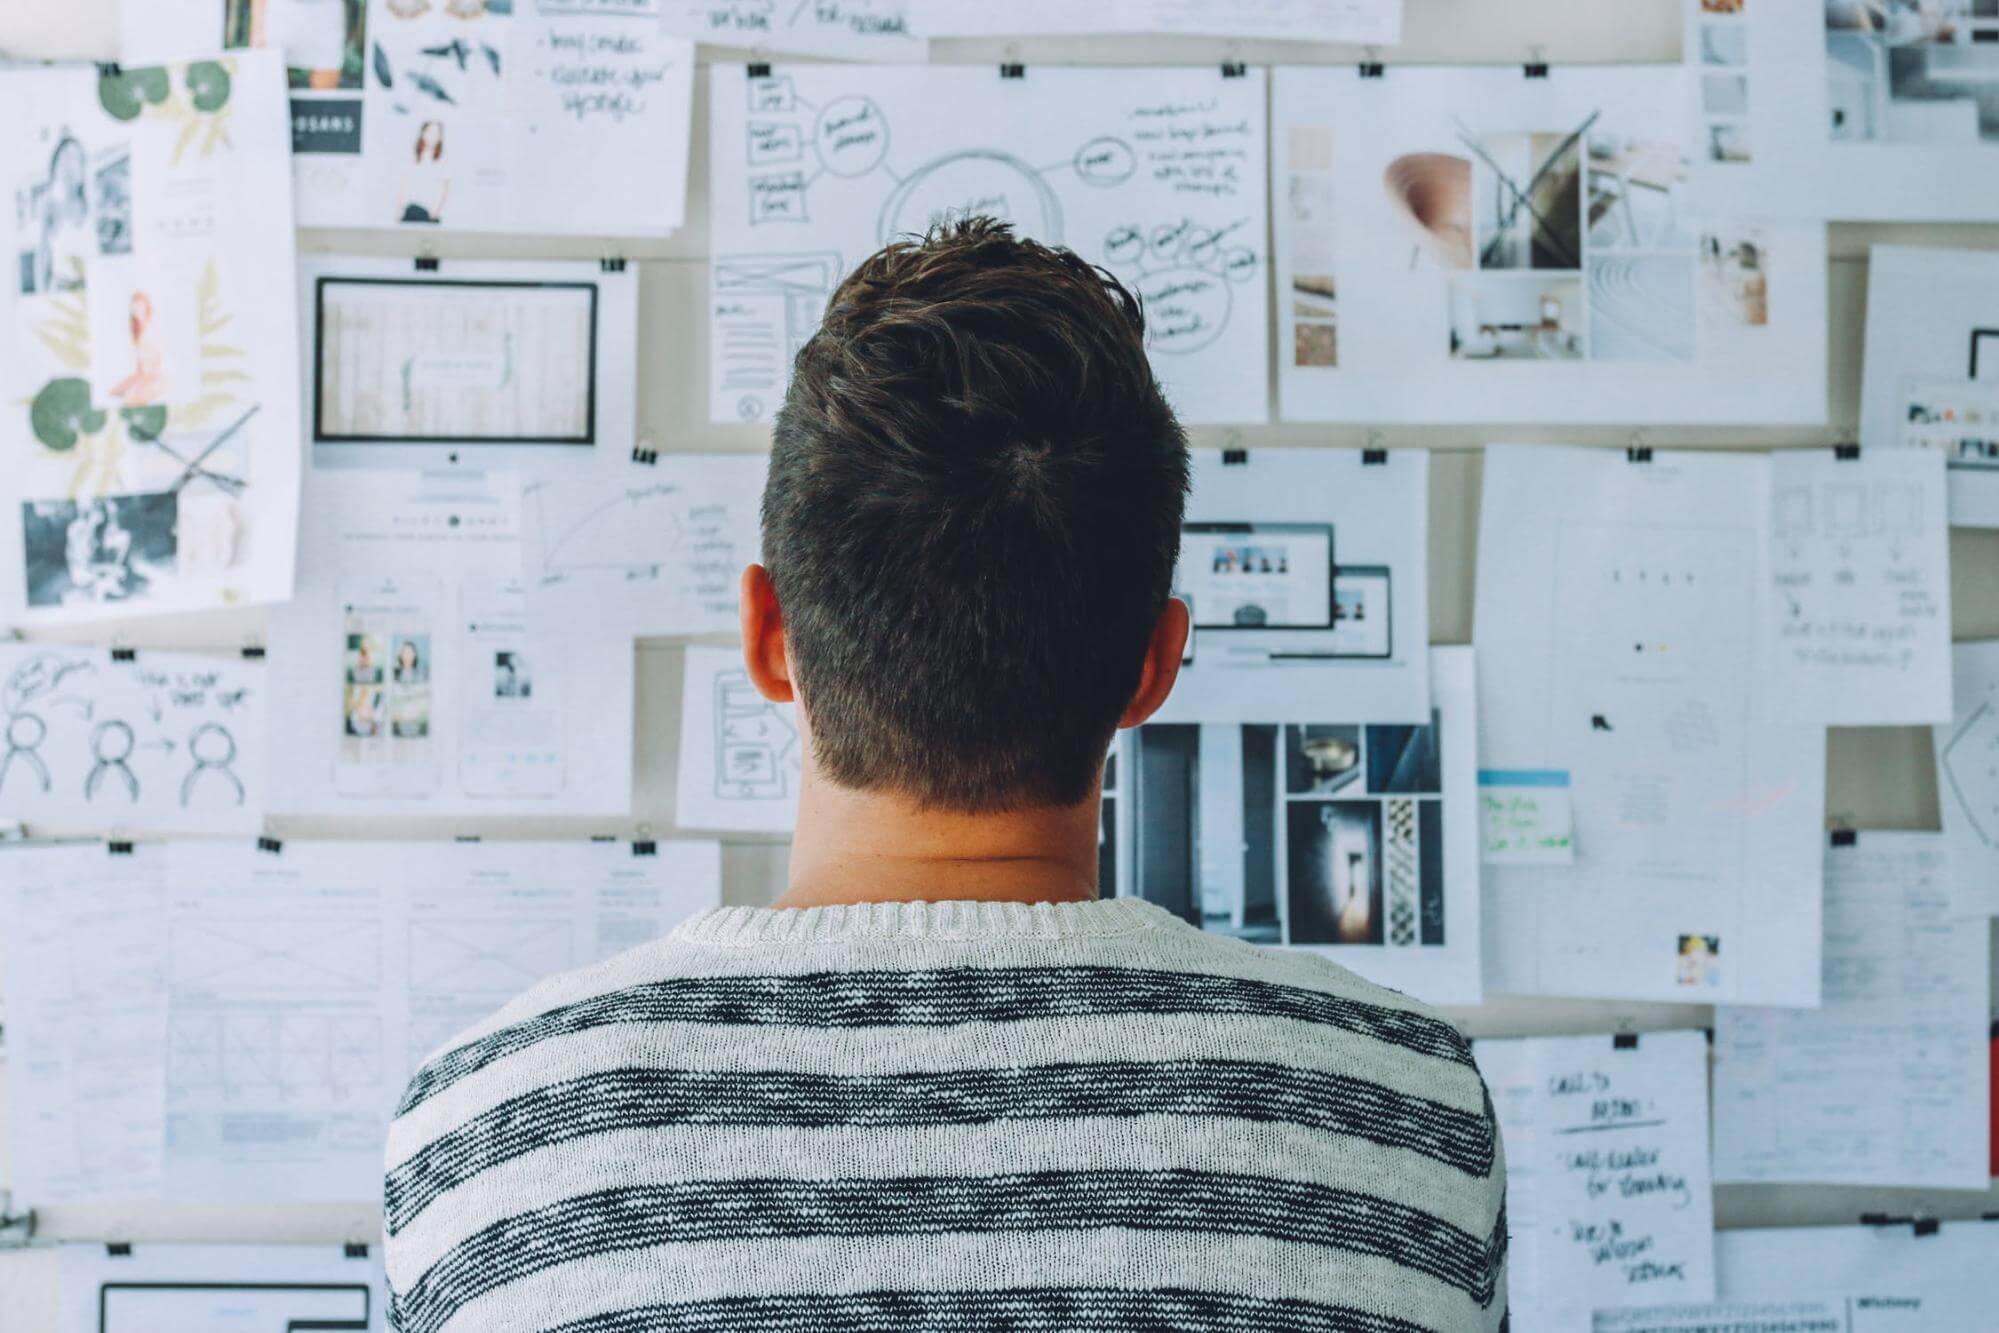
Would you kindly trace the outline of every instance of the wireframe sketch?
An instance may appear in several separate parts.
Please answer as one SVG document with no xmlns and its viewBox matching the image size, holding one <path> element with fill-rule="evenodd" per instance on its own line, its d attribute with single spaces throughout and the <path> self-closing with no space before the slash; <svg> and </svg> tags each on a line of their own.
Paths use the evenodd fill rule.
<svg viewBox="0 0 1999 1333">
<path fill-rule="evenodd" d="M 715 797 L 728 801 L 774 801 L 786 799 L 794 793 L 801 761 L 798 735 L 794 725 L 756 691 L 743 670 L 720 673 L 715 680 Z"/>
<path fill-rule="evenodd" d="M 235 770 L 238 748 L 234 736 L 225 725 L 214 722 L 204 722 L 195 728 L 188 739 L 188 751 L 193 763 L 182 780 L 180 791 L 180 804 L 185 807 L 191 806 L 210 789 L 219 789 L 229 804 L 239 806 L 245 803 L 247 792 L 242 780 Z"/>
<path fill-rule="evenodd" d="M 170 937 L 170 983 L 176 990 L 215 987 L 274 992 L 308 990 L 372 992 L 379 986 L 382 970 L 381 924 L 375 920 L 307 918 L 287 919 L 182 916 L 173 922 Z"/>
<path fill-rule="evenodd" d="M 1824 0 L 1829 132 L 1834 141 L 1929 143 L 1999 142 L 1999 11 L 1986 0 Z"/>
<path fill-rule="evenodd" d="M 795 255 L 717 257 L 713 262 L 711 353 L 716 362 L 716 392 L 733 397 L 734 417 L 758 422 L 774 411 L 787 385 L 791 364 L 817 328 L 826 303 L 846 268 L 838 252 Z"/>
<path fill-rule="evenodd" d="M 380 1019 L 372 1015 L 302 1012 L 254 1012 L 241 1009 L 189 1009 L 173 1015 L 169 1028 L 170 1089 L 174 1100 L 281 1094 L 288 1097 L 334 1099 L 380 1083 L 385 1066 Z"/>
<path fill-rule="evenodd" d="M 101 799 L 116 800 L 121 796 L 125 802 L 136 804 L 140 798 L 140 784 L 129 763 L 137 744 L 137 736 L 131 724 L 120 718 L 110 718 L 96 724 L 91 731 L 90 745 L 93 762 L 84 784 L 85 799 L 95 802 Z"/>
</svg>

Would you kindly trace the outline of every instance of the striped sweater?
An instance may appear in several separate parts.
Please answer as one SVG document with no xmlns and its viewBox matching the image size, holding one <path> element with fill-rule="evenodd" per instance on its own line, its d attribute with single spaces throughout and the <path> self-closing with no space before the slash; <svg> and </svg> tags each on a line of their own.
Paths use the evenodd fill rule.
<svg viewBox="0 0 1999 1333">
<path fill-rule="evenodd" d="M 1205 935 L 1139 899 L 1061 905 L 889 904 L 791 911 L 720 908 L 615 961 L 545 983 L 438 1053 L 413 1078 L 390 1132 L 385 1197 L 393 1324 L 401 1333 L 701 1331 L 1228 1330 L 1232 1333 L 1469 1333 L 1505 1325 L 1503 1160 L 1489 1101 L 1462 1037 L 1419 1005 L 1322 960 Z"/>
</svg>

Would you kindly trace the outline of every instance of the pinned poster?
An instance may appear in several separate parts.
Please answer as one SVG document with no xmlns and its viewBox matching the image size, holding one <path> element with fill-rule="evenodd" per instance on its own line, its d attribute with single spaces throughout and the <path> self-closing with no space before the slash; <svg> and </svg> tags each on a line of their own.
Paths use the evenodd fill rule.
<svg viewBox="0 0 1999 1333">
<path fill-rule="evenodd" d="M 105 1244 L 64 1244 L 58 1260 L 60 1333 L 178 1333 L 182 1330 L 347 1330 L 353 1333 L 381 1333 L 387 1326 L 386 1286 L 379 1256 L 368 1246 L 241 1245 L 140 1243 L 115 1252 Z"/>
<path fill-rule="evenodd" d="M 681 828 L 708 831 L 789 833 L 796 824 L 804 745 L 794 705 L 765 701 L 750 680 L 739 649 L 693 647 L 686 650 L 679 755 L 676 824 Z"/>
<path fill-rule="evenodd" d="M 14 112 L 0 119 L 0 175 L 13 184 L 12 272 L 0 288 L 7 468 L 0 472 L 0 622 L 40 626 L 278 602 L 291 594 L 299 493 L 297 329 L 290 297 L 294 259 L 282 72 L 273 54 L 246 54 L 106 73 L 84 66 L 0 71 L 0 96 Z"/>
<path fill-rule="evenodd" d="M 760 49 L 774 52 L 851 60 L 920 62 L 927 58 L 928 44 L 914 29 L 912 12 L 923 0 L 821 0 L 808 4 L 774 4 L 772 0 L 660 0 L 666 31 L 700 43 Z"/>
<path fill-rule="evenodd" d="M 266 671 L 262 658 L 13 643 L 0 645 L 0 806 L 25 822 L 124 833 L 255 833 L 261 826 L 265 803 Z"/>
<path fill-rule="evenodd" d="M 1349 65 L 1281 68 L 1274 74 L 1272 162 L 1280 317 L 1279 387 L 1284 421 L 1823 423 L 1826 417 L 1827 231 L 1822 223 L 1776 223 L 1702 208 L 1690 189 L 1683 72 L 1676 66 L 1563 67 L 1530 79 L 1516 67 L 1395 67 L 1377 79 Z"/>
<path fill-rule="evenodd" d="M 1685 57 L 1692 80 L 1689 111 L 1702 145 L 1694 174 L 1700 207 L 1776 216 L 1839 220 L 1988 221 L 1999 210 L 1999 11 L 1978 0 L 1682 0 L 1686 19 Z"/>
<path fill-rule="evenodd" d="M 1999 917 L 1999 641 L 1958 644 L 1953 651 L 1955 715 L 1951 724 L 1934 728 L 1933 737 L 1943 829 L 1947 843 L 1954 915 L 1967 918 Z"/>
<path fill-rule="evenodd" d="M 1032 67 L 1016 78 L 989 68 L 909 66 L 882 69 L 799 63 L 751 76 L 747 66 L 715 66 L 710 75 L 711 230 L 710 415 L 715 422 L 767 422 L 782 403 L 795 355 L 816 330 L 830 295 L 845 275 L 881 246 L 972 213 L 1010 222 L 1022 236 L 1070 249 L 1116 274 L 1146 305 L 1148 351 L 1167 396 L 1187 423 L 1267 421 L 1268 329 L 1265 75 L 1258 69 Z"/>
<path fill-rule="evenodd" d="M 1479 770 L 1482 861 L 1490 865 L 1569 865 L 1575 861 L 1574 815 L 1569 773 L 1558 771 Z"/>
</svg>

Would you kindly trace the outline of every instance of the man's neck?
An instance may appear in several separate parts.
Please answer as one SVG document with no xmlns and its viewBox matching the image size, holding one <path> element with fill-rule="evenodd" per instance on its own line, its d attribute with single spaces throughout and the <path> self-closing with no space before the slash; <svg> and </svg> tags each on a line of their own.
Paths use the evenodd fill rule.
<svg viewBox="0 0 1999 1333">
<path fill-rule="evenodd" d="M 1023 903 L 1088 901 L 1096 896 L 1099 802 L 1095 797 L 1077 806 L 974 815 L 923 809 L 895 796 L 840 788 L 808 772 L 803 785 L 787 893 L 775 904 L 782 909 L 883 902 L 972 900 Z"/>
</svg>

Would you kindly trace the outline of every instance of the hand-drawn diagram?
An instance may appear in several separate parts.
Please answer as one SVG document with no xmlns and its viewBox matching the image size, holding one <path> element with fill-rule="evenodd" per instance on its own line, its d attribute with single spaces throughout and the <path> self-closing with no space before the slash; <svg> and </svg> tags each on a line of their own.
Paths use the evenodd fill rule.
<svg viewBox="0 0 1999 1333">
<path fill-rule="evenodd" d="M 557 918 L 510 918 L 414 919 L 410 926 L 411 991 L 479 992 L 511 997 L 545 978 L 576 966 L 574 928 L 568 920 Z"/>
<path fill-rule="evenodd" d="M 764 419 L 781 397 L 791 361 L 819 318 L 824 299 L 847 266 L 883 245 L 970 217 L 990 217 L 1046 244 L 1067 246 L 1118 275 L 1145 304 L 1148 346 L 1183 416 L 1196 420 L 1264 420 L 1268 407 L 1254 373 L 1265 351 L 1263 140 L 1260 73 L 1218 80 L 1210 70 L 1038 70 L 1026 81 L 938 69 L 880 70 L 859 76 L 833 67 L 797 67 L 755 77 L 719 73 L 713 85 L 714 229 L 711 413 L 716 421 Z"/>
<path fill-rule="evenodd" d="M 169 980 L 173 990 L 338 991 L 372 994 L 379 986 L 382 973 L 382 926 L 375 920 L 275 919 L 234 919 L 223 915 L 179 916 L 171 923 Z"/>
<path fill-rule="evenodd" d="M 173 1102 L 194 1098 L 281 1094 L 297 1098 L 345 1096 L 381 1081 L 384 1055 L 380 1020 L 373 1015 L 310 1013 L 262 1013 L 235 1009 L 176 1013 L 170 1021 L 168 1059 L 169 1088 Z"/>
<path fill-rule="evenodd" d="M 778 801 L 795 793 L 800 763 L 799 739 L 795 726 L 756 691 L 743 670 L 718 675 L 714 683 L 715 767 L 715 798 L 726 801 Z"/>
<path fill-rule="evenodd" d="M 218 832 L 245 832 L 257 823 L 262 790 L 263 667 L 249 659 L 149 653 L 125 656 L 105 650 L 25 645 L 0 645 L 0 796 L 29 821 L 74 822 L 90 827 Z"/>
</svg>

